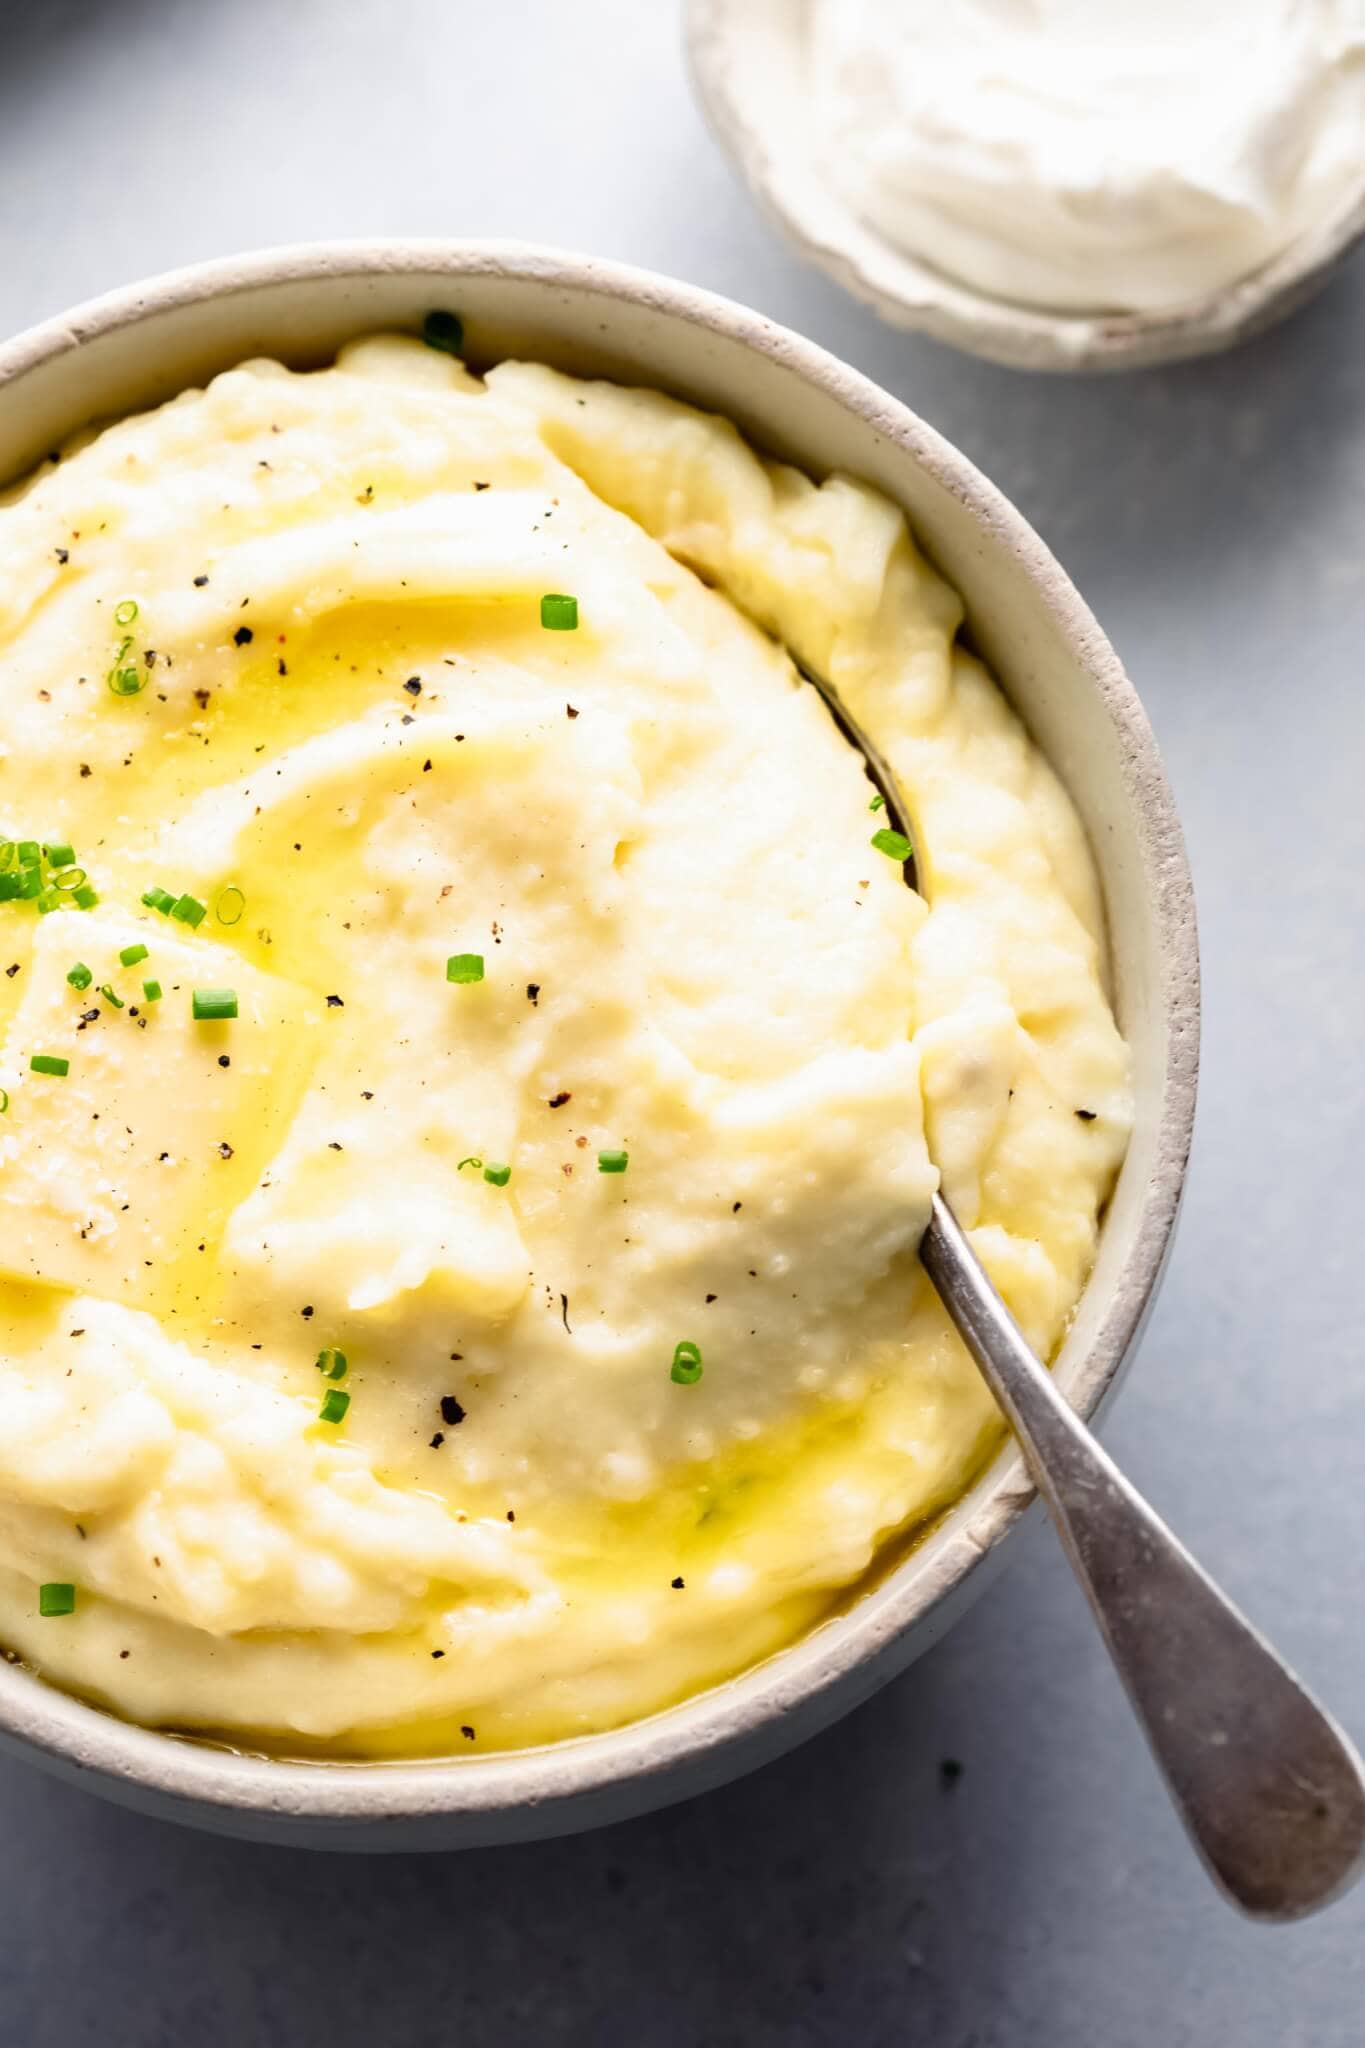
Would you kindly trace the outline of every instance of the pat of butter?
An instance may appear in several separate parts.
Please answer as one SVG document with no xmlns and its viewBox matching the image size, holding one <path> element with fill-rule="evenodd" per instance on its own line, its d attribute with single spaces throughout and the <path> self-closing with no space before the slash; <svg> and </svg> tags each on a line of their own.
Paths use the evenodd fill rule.
<svg viewBox="0 0 1365 2048">
<path fill-rule="evenodd" d="M 0 1130 L 0 1273 L 18 1280 L 85 1291 L 143 1306 L 165 1304 L 195 1262 L 209 1274 L 226 1219 L 256 1184 L 300 1098 L 310 1068 L 322 1006 L 316 996 L 247 965 L 230 950 L 166 921 L 102 913 L 50 915 L 38 926 L 27 990 L 10 1027 L 0 1074 L 11 1104 Z M 200 1023 L 191 1015 L 194 988 L 235 989 L 239 1015 L 232 1022 Z M 70 1064 L 65 1078 L 31 1071 L 33 1055 L 57 1056 Z M 67 983 L 67 972 L 77 959 L 90 965 L 95 981 L 82 993 Z M 149 956 L 129 969 L 120 965 L 119 952 L 141 942 Z M 160 982 L 162 999 L 145 1002 L 143 978 Z M 103 983 L 125 1004 L 119 1010 L 98 993 Z"/>
</svg>

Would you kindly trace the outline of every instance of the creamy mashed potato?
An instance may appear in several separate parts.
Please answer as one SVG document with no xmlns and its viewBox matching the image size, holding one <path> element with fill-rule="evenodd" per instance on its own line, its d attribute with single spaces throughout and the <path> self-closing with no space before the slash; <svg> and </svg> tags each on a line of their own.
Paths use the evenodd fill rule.
<svg viewBox="0 0 1365 2048">
<path fill-rule="evenodd" d="M 0 511 L 0 1188 L 0 1643 L 50 1678 L 141 1720 L 303 1753 L 395 1754 L 514 1745 L 614 1725 L 737 1671 L 828 1614 L 903 1536 L 954 1499 L 993 1438 L 994 1410 L 915 1261 L 938 1175 L 1033 1345 L 1050 1354 L 1079 1295 L 1130 1123 L 1128 1060 L 1105 997 L 1101 900 L 1077 817 L 985 670 L 956 643 L 960 604 L 918 554 L 897 509 L 852 479 L 810 480 L 760 459 L 728 425 L 658 396 L 506 362 L 479 383 L 448 353 L 377 337 L 310 375 L 256 362 L 63 452 Z M 830 678 L 884 746 L 914 805 L 927 904 L 873 839 L 870 784 L 783 645 Z"/>
</svg>

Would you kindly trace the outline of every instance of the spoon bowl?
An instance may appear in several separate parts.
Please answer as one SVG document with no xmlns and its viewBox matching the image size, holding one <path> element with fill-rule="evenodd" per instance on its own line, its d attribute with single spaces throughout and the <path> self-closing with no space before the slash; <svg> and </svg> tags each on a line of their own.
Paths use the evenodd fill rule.
<svg viewBox="0 0 1365 2048">
<path fill-rule="evenodd" d="M 1221 1892 L 1252 1919 L 1294 1920 L 1330 1904 L 1359 1878 L 1365 1858 L 1365 1766 L 1344 1733 L 1182 1546 L 1114 1464 L 1027 1345 L 943 1195 L 938 1192 L 920 1248 L 921 1262 L 1016 1436 L 1187 1834 Z M 907 801 L 884 757 L 829 684 L 793 658 L 797 671 L 820 695 L 845 738 L 861 754 L 890 826 L 910 848 L 902 867 L 908 887 L 920 887 Z"/>
</svg>

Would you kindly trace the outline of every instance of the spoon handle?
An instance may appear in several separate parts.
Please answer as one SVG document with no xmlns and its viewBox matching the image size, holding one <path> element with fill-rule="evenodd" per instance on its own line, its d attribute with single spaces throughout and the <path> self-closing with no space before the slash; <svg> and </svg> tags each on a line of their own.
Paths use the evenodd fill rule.
<svg viewBox="0 0 1365 2048">
<path fill-rule="evenodd" d="M 1011 1424 L 1035 1484 L 1046 1502 L 1181 1819 L 1215 1881 L 1235 1904 L 1256 1918 L 1288 1921 L 1327 1903 L 1358 1876 L 1365 1847 L 1365 1773 L 1351 1744 L 1270 1647 L 1231 1604 L 1114 1465 L 1027 1346 L 946 1203 L 937 1196 L 920 1255 L 931 1280 Z"/>
</svg>

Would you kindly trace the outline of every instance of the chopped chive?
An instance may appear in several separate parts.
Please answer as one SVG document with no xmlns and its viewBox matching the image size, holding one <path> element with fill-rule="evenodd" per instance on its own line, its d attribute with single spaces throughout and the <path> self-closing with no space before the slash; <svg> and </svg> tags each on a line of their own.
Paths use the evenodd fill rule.
<svg viewBox="0 0 1365 2048">
<path fill-rule="evenodd" d="M 84 910 L 93 909 L 99 902 L 99 896 L 95 888 L 87 883 L 74 891 L 73 900 L 77 906 Z"/>
<path fill-rule="evenodd" d="M 464 332 L 462 321 L 455 313 L 442 309 L 433 309 L 427 313 L 423 322 L 422 337 L 426 345 L 437 351 L 458 355 L 463 345 Z"/>
<path fill-rule="evenodd" d="M 338 1381 L 344 1378 L 348 1369 L 348 1359 L 344 1352 L 334 1347 L 327 1347 L 319 1352 L 316 1362 L 317 1369 L 328 1379 Z"/>
<path fill-rule="evenodd" d="M 195 1021 L 224 1021 L 238 1018 L 238 999 L 235 990 L 228 988 L 195 989 L 192 993 L 192 1016 Z"/>
<path fill-rule="evenodd" d="M 889 826 L 881 829 L 872 836 L 870 843 L 872 847 L 895 861 L 903 863 L 913 857 L 914 849 L 912 843 L 904 834 Z"/>
<path fill-rule="evenodd" d="M 229 885 L 220 892 L 214 907 L 214 913 L 218 922 L 226 926 L 232 926 L 239 922 L 243 913 L 246 899 L 242 890 L 235 885 Z"/>
<path fill-rule="evenodd" d="M 74 848 L 66 841 L 45 847 L 45 852 L 49 867 L 55 870 L 68 867 L 75 862 Z"/>
<path fill-rule="evenodd" d="M 140 693 L 146 685 L 147 674 L 133 665 L 121 667 L 114 667 L 109 670 L 106 678 L 107 686 L 113 695 L 123 697 L 130 697 Z"/>
<path fill-rule="evenodd" d="M 319 1411 L 319 1419 L 330 1424 L 338 1424 L 344 1419 L 350 1404 L 350 1394 L 340 1388 L 332 1387 L 327 1390 Z"/>
<path fill-rule="evenodd" d="M 676 1383 L 686 1385 L 695 1384 L 702 1376 L 702 1355 L 698 1345 L 685 1339 L 676 1345 L 672 1363 L 670 1377 Z"/>
<path fill-rule="evenodd" d="M 88 882 L 87 870 L 72 864 L 51 875 L 51 884 L 54 889 L 62 893 L 74 894 Z"/>
<path fill-rule="evenodd" d="M 207 914 L 206 906 L 187 892 L 173 902 L 169 915 L 195 929 L 200 924 Z"/>
<path fill-rule="evenodd" d="M 162 997 L 162 987 L 159 980 L 144 980 L 142 986 L 145 1000 L 149 1003 L 159 1001 Z"/>
<path fill-rule="evenodd" d="M 47 1582 L 39 1586 L 39 1616 L 50 1618 L 68 1615 L 74 1611 L 76 1604 L 76 1586 L 67 1582 Z"/>
<path fill-rule="evenodd" d="M 8 1112 L 10 1099 L 8 1093 L 2 1088 L 0 1088 L 0 1115 Z"/>
<path fill-rule="evenodd" d="M 62 1078 L 69 1074 L 69 1062 L 66 1058 L 42 1054 L 34 1054 L 30 1060 L 30 1070 L 35 1073 Z"/>
<path fill-rule="evenodd" d="M 108 983 L 100 986 L 99 994 L 115 1009 L 121 1009 L 125 1007 L 122 1000 Z"/>
<path fill-rule="evenodd" d="M 77 961 L 68 972 L 66 978 L 69 984 L 74 988 L 82 992 L 90 987 L 94 975 L 87 964 Z"/>
<path fill-rule="evenodd" d="M 17 850 L 14 840 L 0 838 L 0 873 L 4 873 L 16 864 L 17 857 Z"/>
<path fill-rule="evenodd" d="M 457 1171 L 463 1170 L 467 1166 L 471 1166 L 477 1170 L 481 1170 L 484 1163 L 480 1157 L 473 1155 L 469 1155 L 458 1162 Z"/>
<path fill-rule="evenodd" d="M 115 623 L 122 627 L 132 624 L 137 618 L 139 614 L 139 607 L 136 601 L 129 599 L 125 599 L 115 608 L 114 615 Z"/>
<path fill-rule="evenodd" d="M 599 1173 L 607 1174 L 623 1174 L 628 1168 L 628 1154 L 623 1150 L 616 1151 L 599 1151 L 597 1159 Z"/>
<path fill-rule="evenodd" d="M 870 812 L 875 813 L 883 808 L 885 801 L 884 797 L 879 793 L 873 797 L 868 807 Z"/>
<path fill-rule="evenodd" d="M 126 967 L 132 966 L 147 958 L 149 950 L 147 946 L 139 943 L 122 949 L 119 956 L 121 964 Z"/>
<path fill-rule="evenodd" d="M 483 1168 L 483 1179 L 489 1184 L 500 1187 L 506 1186 L 510 1179 L 512 1170 L 510 1165 L 490 1163 Z"/>
<path fill-rule="evenodd" d="M 20 895 L 20 886 L 19 877 L 16 873 L 8 872 L 0 872 L 0 902 L 17 900 Z"/>
<path fill-rule="evenodd" d="M 174 908 L 177 899 L 172 893 L 159 886 L 155 886 L 142 894 L 141 902 L 146 906 L 155 909 L 163 914 L 169 914 Z"/>
<path fill-rule="evenodd" d="M 23 900 L 34 900 L 43 892 L 42 868 L 34 866 L 24 868 L 20 875 L 18 895 Z"/>
<path fill-rule="evenodd" d="M 543 629 L 556 631 L 576 630 L 579 622 L 577 597 L 571 595 L 552 593 L 543 595 L 540 602 L 540 621 Z"/>
<path fill-rule="evenodd" d="M 38 842 L 30 840 L 17 841 L 17 858 L 20 865 L 26 867 L 31 867 L 38 864 L 41 860 L 41 848 Z"/>
<path fill-rule="evenodd" d="M 37 908 L 40 915 L 47 915 L 57 910 L 61 905 L 61 898 L 59 894 L 54 888 L 48 887 L 41 891 L 36 900 Z"/>
<path fill-rule="evenodd" d="M 475 984 L 484 980 L 485 964 L 483 955 L 472 953 L 451 955 L 447 962 L 446 975 L 448 982 L 458 984 Z"/>
</svg>

